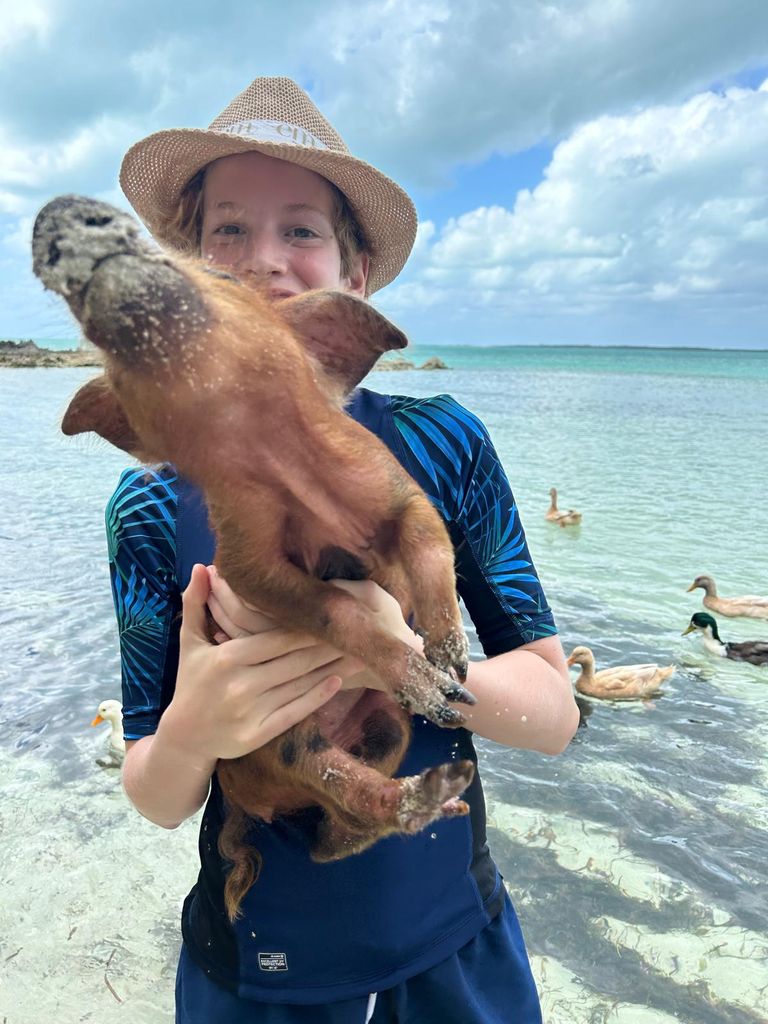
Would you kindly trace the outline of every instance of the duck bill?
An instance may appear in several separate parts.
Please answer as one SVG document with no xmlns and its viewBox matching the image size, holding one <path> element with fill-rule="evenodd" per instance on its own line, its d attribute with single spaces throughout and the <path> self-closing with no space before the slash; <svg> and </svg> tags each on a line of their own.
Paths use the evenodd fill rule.
<svg viewBox="0 0 768 1024">
<path fill-rule="evenodd" d="M 105 721 L 102 717 L 101 715 L 97 715 L 94 719 L 91 724 L 92 727 L 100 724 L 104 722 Z"/>
<path fill-rule="evenodd" d="M 691 592 L 696 589 L 695 585 L 693 584 L 687 588 L 686 592 Z"/>
<path fill-rule="evenodd" d="M 689 624 L 689 626 L 683 632 L 681 635 L 684 636 L 696 630 L 697 627 L 692 624 Z"/>
<path fill-rule="evenodd" d="M 566 662 L 566 663 L 568 667 L 572 667 L 576 663 L 574 659 L 570 657 L 569 657 Z"/>
</svg>

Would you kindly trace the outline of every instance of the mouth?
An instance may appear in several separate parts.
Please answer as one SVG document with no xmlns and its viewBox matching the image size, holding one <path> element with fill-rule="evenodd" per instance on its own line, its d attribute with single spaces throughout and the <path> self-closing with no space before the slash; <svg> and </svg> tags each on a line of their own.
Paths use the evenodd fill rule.
<svg viewBox="0 0 768 1024">
<path fill-rule="evenodd" d="M 294 297 L 294 293 L 287 290 L 279 289 L 267 289 L 266 296 L 270 302 L 277 302 Z"/>
</svg>

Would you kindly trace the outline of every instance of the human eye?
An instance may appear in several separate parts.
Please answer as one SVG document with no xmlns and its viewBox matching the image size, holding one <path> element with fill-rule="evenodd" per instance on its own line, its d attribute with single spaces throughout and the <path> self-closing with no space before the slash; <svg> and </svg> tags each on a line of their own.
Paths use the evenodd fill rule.
<svg viewBox="0 0 768 1024">
<path fill-rule="evenodd" d="M 301 241 L 316 239 L 322 236 L 314 229 L 304 226 L 296 226 L 287 230 L 287 236 Z"/>
<path fill-rule="evenodd" d="M 232 223 L 226 223 L 215 228 L 212 232 L 214 236 L 237 236 L 244 232 L 240 225 Z"/>
</svg>

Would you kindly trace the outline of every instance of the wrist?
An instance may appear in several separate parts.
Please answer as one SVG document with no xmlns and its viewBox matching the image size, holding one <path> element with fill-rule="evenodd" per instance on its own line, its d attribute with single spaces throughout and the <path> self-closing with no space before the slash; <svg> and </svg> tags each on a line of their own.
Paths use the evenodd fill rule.
<svg viewBox="0 0 768 1024">
<path fill-rule="evenodd" d="M 183 721 L 175 712 L 173 704 L 171 704 L 161 718 L 156 734 L 156 742 L 160 743 L 165 758 L 169 759 L 174 765 L 194 772 L 204 777 L 210 778 L 214 772 L 218 758 L 205 752 L 190 734 Z"/>
</svg>

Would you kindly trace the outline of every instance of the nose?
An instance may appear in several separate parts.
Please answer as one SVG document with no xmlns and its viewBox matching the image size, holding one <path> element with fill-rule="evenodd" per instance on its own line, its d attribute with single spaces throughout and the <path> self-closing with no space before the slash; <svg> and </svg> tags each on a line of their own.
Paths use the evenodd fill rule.
<svg viewBox="0 0 768 1024">
<path fill-rule="evenodd" d="M 239 274 L 251 276 L 260 280 L 266 280 L 286 273 L 288 266 L 287 256 L 284 244 L 277 238 L 265 231 L 251 231 L 233 267 Z"/>
</svg>

